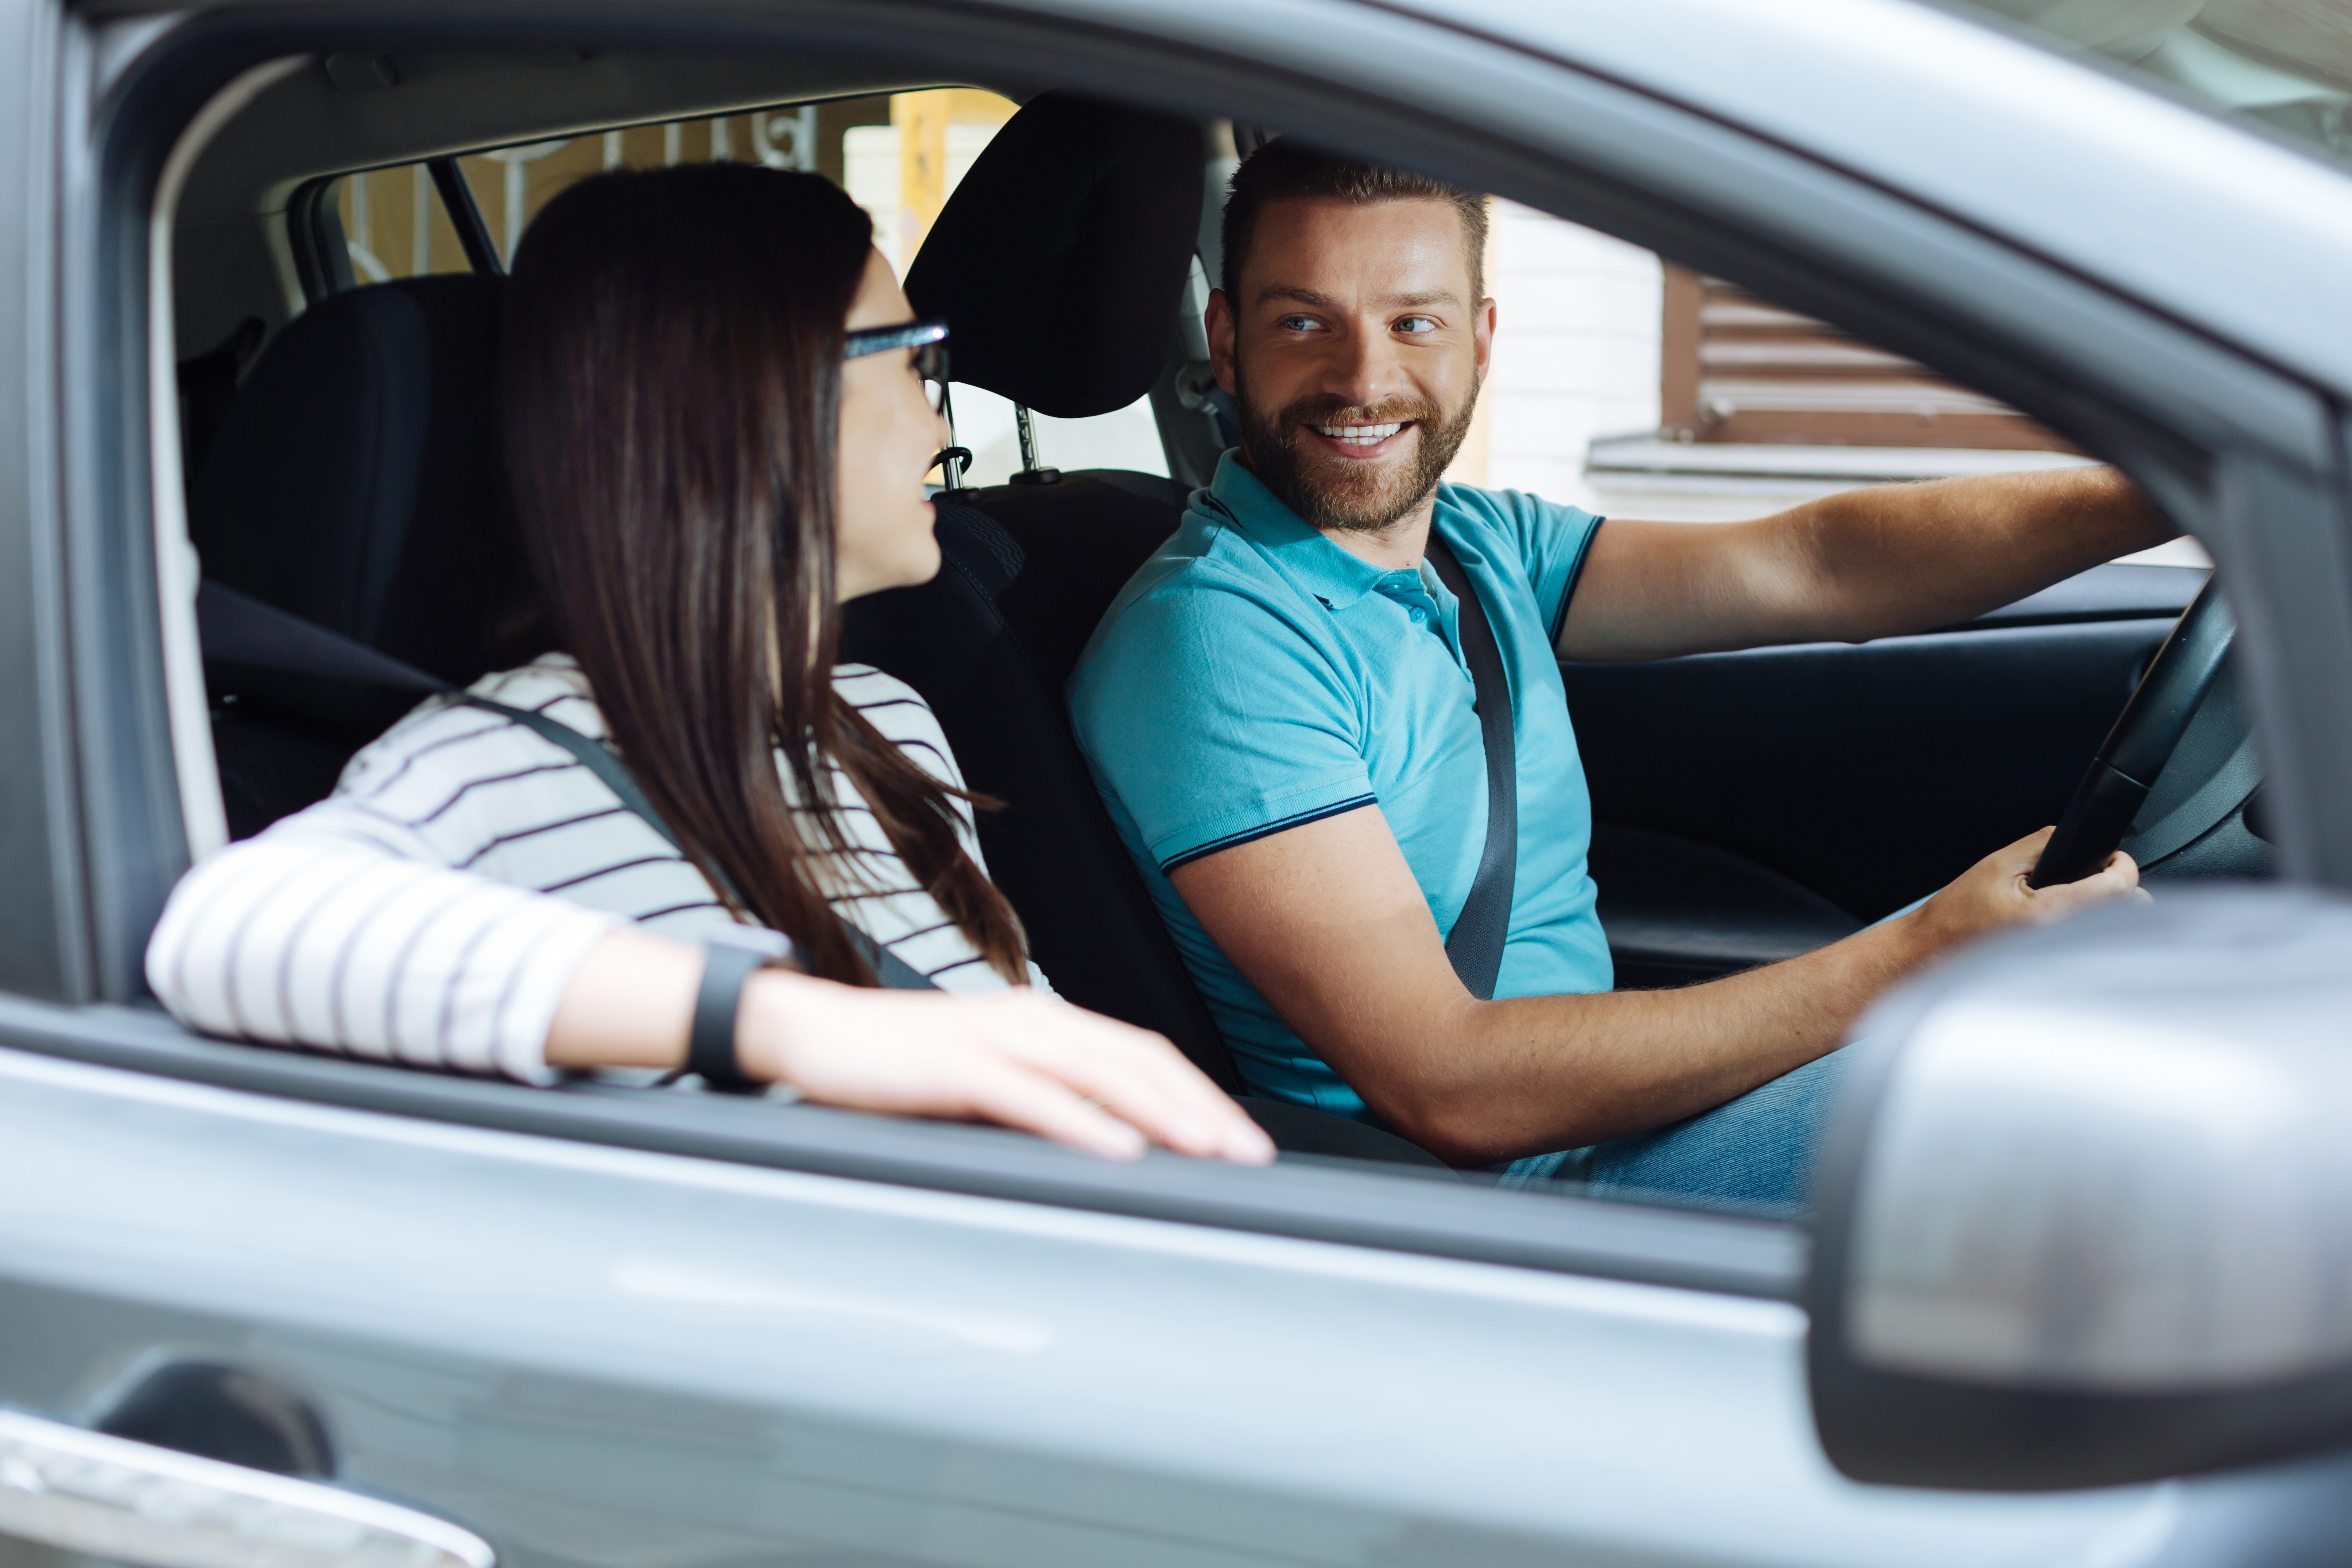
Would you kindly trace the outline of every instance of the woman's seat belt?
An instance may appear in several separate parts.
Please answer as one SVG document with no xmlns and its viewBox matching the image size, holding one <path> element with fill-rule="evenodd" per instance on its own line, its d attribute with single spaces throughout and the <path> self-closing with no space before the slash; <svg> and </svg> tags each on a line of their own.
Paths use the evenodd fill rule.
<svg viewBox="0 0 2352 1568">
<path fill-rule="evenodd" d="M 201 643 L 209 657 L 247 665 L 420 693 L 450 695 L 465 704 L 497 713 L 569 752 L 611 790 L 622 805 L 684 854 L 676 835 L 653 807 L 618 754 L 608 744 L 541 714 L 470 694 L 435 676 L 366 645 L 209 580 L 200 585 L 197 606 Z M 854 925 L 835 915 L 844 931 L 871 966 L 884 988 L 935 991 L 940 987 Z M 724 889 L 741 904 L 740 896 L 730 886 Z"/>
</svg>

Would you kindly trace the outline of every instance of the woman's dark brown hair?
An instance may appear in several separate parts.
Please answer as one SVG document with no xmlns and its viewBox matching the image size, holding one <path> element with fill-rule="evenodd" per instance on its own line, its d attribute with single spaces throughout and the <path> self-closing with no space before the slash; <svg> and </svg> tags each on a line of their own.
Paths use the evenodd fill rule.
<svg viewBox="0 0 2352 1568">
<path fill-rule="evenodd" d="M 584 181 L 550 202 L 518 247 L 505 308 L 499 392 L 509 479 L 524 538 L 564 643 L 586 674 L 618 750 L 692 860 L 751 917 L 795 939 L 815 974 L 870 984 L 874 974 L 828 908 L 818 858 L 848 866 L 849 840 L 828 790 L 824 757 L 841 763 L 910 871 L 998 972 L 1017 984 L 1025 977 L 1021 931 L 1010 907 L 961 847 L 950 791 L 877 732 L 835 692 L 837 425 L 845 321 L 869 255 L 870 220 L 840 189 L 817 175 L 723 163 L 605 174 Z M 790 775 L 797 812 L 779 787 L 778 754 Z"/>
</svg>

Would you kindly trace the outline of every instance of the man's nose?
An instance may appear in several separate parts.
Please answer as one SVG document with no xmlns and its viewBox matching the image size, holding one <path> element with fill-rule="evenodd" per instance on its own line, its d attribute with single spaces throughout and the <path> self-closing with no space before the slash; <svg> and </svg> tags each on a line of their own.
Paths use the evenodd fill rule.
<svg viewBox="0 0 2352 1568">
<path fill-rule="evenodd" d="M 1367 329 L 1348 335 L 1328 371 L 1325 391 L 1346 400 L 1350 406 L 1369 408 L 1403 391 L 1401 363 L 1395 346 L 1384 330 Z"/>
</svg>

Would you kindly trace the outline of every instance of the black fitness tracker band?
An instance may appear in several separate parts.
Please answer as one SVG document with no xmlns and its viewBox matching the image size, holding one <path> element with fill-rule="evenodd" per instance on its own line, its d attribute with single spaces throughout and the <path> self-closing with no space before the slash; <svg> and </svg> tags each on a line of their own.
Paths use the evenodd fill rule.
<svg viewBox="0 0 2352 1568">
<path fill-rule="evenodd" d="M 697 995 L 685 1068 L 714 1089 L 738 1093 L 760 1091 L 767 1085 L 742 1073 L 736 1047 L 737 1018 L 743 984 L 755 971 L 791 960 L 793 951 L 791 941 L 780 933 L 757 927 L 739 926 L 713 932 L 707 940 L 706 969 Z"/>
</svg>

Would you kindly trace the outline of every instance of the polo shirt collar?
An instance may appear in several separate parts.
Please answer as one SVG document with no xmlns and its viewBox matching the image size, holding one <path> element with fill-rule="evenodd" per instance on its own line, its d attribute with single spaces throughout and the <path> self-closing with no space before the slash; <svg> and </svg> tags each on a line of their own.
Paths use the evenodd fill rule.
<svg viewBox="0 0 2352 1568">
<path fill-rule="evenodd" d="M 1238 460 L 1238 448 L 1223 452 L 1206 497 L 1237 529 L 1263 550 L 1286 577 L 1335 610 L 1352 605 L 1391 574 L 1351 553 L 1305 521 Z"/>
</svg>

